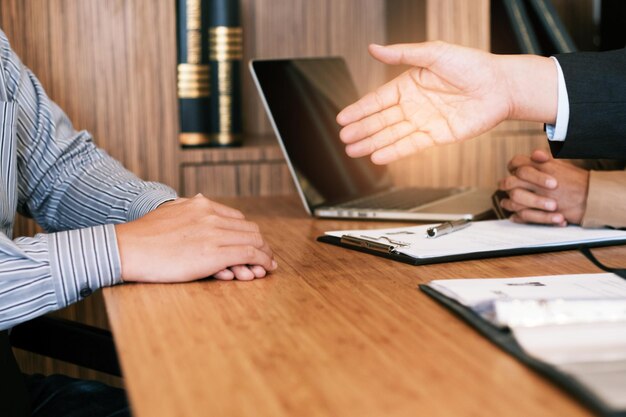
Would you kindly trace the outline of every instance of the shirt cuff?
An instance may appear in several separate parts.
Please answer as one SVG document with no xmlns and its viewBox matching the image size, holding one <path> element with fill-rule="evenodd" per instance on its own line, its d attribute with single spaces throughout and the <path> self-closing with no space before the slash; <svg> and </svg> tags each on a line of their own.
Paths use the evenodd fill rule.
<svg viewBox="0 0 626 417">
<path fill-rule="evenodd" d="M 127 221 L 132 221 L 137 219 L 152 211 L 165 202 L 174 200 L 177 198 L 177 194 L 171 189 L 169 187 L 163 186 L 163 188 L 146 190 L 136 198 L 129 208 L 127 215 Z"/>
<path fill-rule="evenodd" d="M 569 103 L 567 90 L 562 69 L 558 61 L 555 57 L 551 57 L 555 63 L 557 70 L 558 86 L 557 95 L 558 97 L 556 125 L 546 124 L 546 132 L 549 140 L 554 141 L 564 141 L 567 134 L 569 119 Z"/>
<path fill-rule="evenodd" d="M 59 306 L 66 306 L 89 296 L 97 289 L 121 283 L 121 264 L 114 225 L 102 225 L 89 228 L 66 231 L 48 234 L 48 245 L 51 271 Z"/>
</svg>

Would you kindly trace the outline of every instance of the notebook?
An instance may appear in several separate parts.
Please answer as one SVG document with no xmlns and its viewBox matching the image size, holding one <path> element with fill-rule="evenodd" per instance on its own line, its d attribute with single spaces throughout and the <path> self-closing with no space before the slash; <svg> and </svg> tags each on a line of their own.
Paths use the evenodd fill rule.
<svg viewBox="0 0 626 417">
<path fill-rule="evenodd" d="M 249 64 L 251 72 L 307 213 L 320 217 L 326 217 L 434 221 L 483 218 L 491 212 L 491 191 L 464 187 L 442 188 L 394 188 L 387 167 L 374 165 L 367 157 L 355 159 L 348 157 L 339 138 L 340 128 L 335 119 L 339 111 L 359 98 L 345 62 L 340 58 L 308 58 L 304 59 L 254 60 Z"/>
<path fill-rule="evenodd" d="M 600 273 L 513 278 L 465 279 L 435 280 L 419 288 L 455 312 L 500 347 L 527 365 L 551 379 L 599 414 L 609 416 L 626 416 L 626 285 L 626 280 L 612 273 Z"/>
</svg>

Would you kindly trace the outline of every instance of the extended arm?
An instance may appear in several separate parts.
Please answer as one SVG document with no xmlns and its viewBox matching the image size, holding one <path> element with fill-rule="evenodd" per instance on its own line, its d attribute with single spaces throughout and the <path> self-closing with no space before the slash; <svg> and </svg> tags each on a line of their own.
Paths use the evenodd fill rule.
<svg viewBox="0 0 626 417">
<path fill-rule="evenodd" d="M 530 55 L 496 55 L 481 51 L 440 42 L 384 46 L 370 45 L 370 53 L 377 59 L 390 65 L 405 64 L 412 67 L 393 80 L 344 109 L 337 117 L 338 123 L 344 126 L 340 134 L 349 155 L 355 157 L 370 155 L 373 162 L 380 164 L 388 163 L 428 147 L 463 141 L 480 135 L 507 119 L 523 120 L 554 124 L 556 120 L 558 96 L 557 67 L 553 59 Z M 556 56 L 563 72 L 570 112 L 566 139 L 562 142 L 549 142 L 556 157 L 622 158 L 626 156 L 626 100 L 626 50 L 598 53 L 579 53 Z"/>
<path fill-rule="evenodd" d="M 370 155 L 374 163 L 385 164 L 429 147 L 463 141 L 484 133 L 506 119 L 517 119 L 551 123 L 555 123 L 557 108 L 557 71 L 554 62 L 548 58 L 527 55 L 499 56 L 481 51 L 440 42 L 427 42 L 419 44 L 404 44 L 385 47 L 372 45 L 369 51 L 376 59 L 388 64 L 404 64 L 413 66 L 409 70 L 343 110 L 337 117 L 337 122 L 344 126 L 340 134 L 341 140 L 347 144 L 346 152 L 353 157 Z"/>
</svg>

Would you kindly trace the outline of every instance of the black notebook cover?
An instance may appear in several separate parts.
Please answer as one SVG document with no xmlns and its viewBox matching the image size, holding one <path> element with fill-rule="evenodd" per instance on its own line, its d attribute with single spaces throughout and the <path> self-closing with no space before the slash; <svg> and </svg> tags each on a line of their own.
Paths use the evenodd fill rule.
<svg viewBox="0 0 626 417">
<path fill-rule="evenodd" d="M 569 393 L 576 399 L 599 415 L 610 417 L 626 417 L 626 410 L 617 410 L 611 409 L 590 391 L 577 381 L 557 369 L 551 365 L 530 356 L 522 349 L 508 329 L 498 328 L 488 321 L 484 319 L 469 308 L 446 296 L 429 286 L 423 284 L 418 287 L 428 295 L 455 313 L 480 333 L 506 352 L 534 370 L 545 376 Z"/>
</svg>

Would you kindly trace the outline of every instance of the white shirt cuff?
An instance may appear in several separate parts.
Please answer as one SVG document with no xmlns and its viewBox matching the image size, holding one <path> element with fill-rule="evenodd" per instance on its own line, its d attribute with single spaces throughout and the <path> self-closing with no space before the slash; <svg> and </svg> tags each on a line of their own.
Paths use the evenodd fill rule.
<svg viewBox="0 0 626 417">
<path fill-rule="evenodd" d="M 556 65 L 558 77 L 558 89 L 557 93 L 558 97 L 556 124 L 555 125 L 547 124 L 546 129 L 547 136 L 550 141 L 564 141 L 567 134 L 569 119 L 569 103 L 566 85 L 561 67 L 557 59 L 551 56 Z"/>
</svg>

